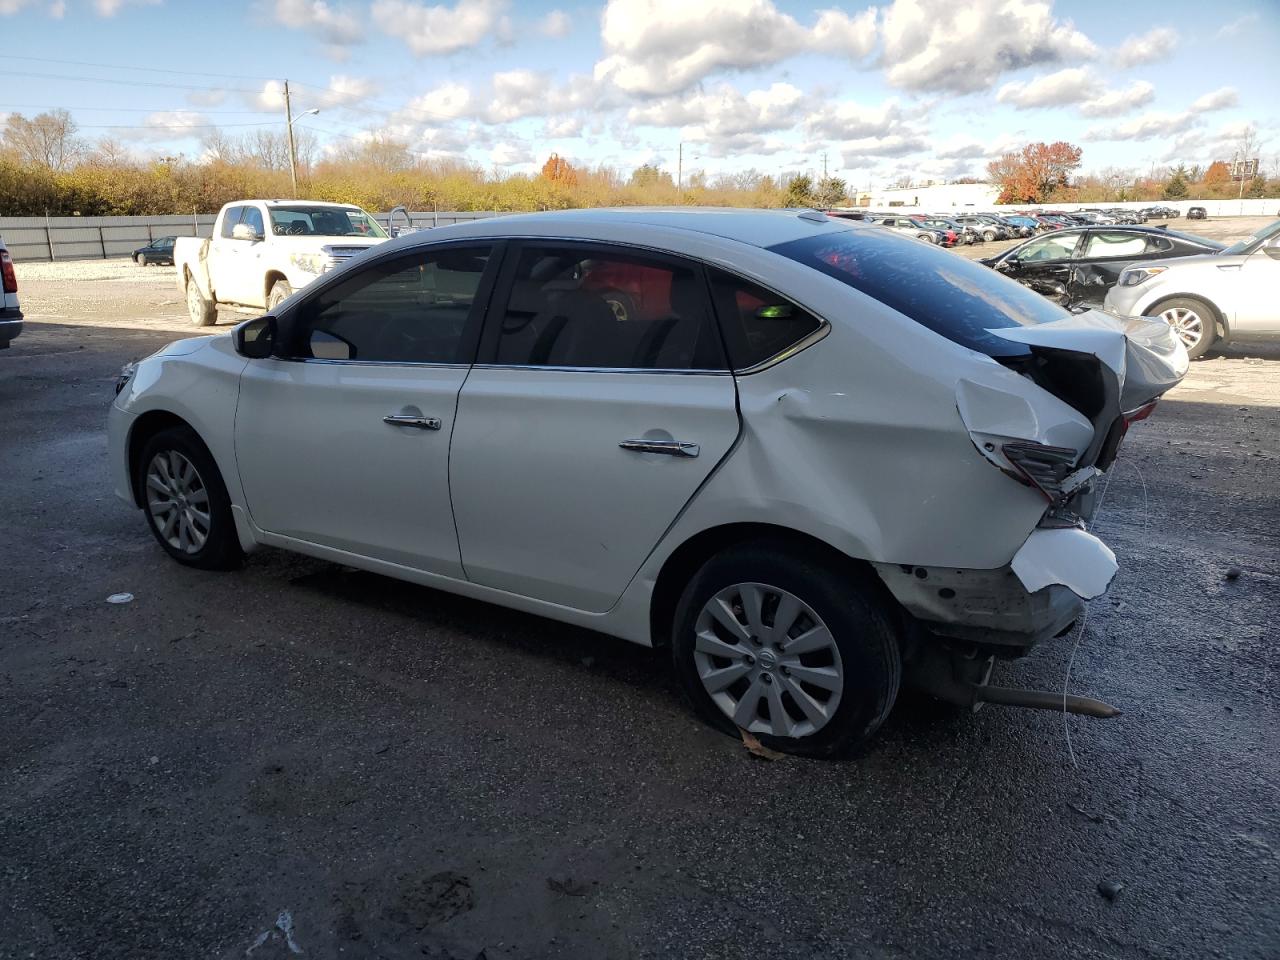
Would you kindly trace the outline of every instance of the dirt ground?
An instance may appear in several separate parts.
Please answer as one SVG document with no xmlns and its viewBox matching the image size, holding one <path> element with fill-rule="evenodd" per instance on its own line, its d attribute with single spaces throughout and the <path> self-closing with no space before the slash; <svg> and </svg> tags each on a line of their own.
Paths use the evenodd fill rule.
<svg viewBox="0 0 1280 960">
<path fill-rule="evenodd" d="M 141 515 L 111 495 L 103 424 L 119 366 L 189 332 L 168 268 L 20 264 L 27 331 L 0 355 L 0 471 L 6 506 L 0 550 L 0 958 L 176 958 L 876 958 L 1014 957 L 1146 960 L 1280 957 L 1280 635 L 1280 344 L 1239 344 L 1204 362 L 1130 435 L 1112 472 L 1095 530 L 1115 548 L 1122 569 L 1109 595 L 1093 603 L 1086 628 L 997 670 L 999 683 L 1061 690 L 1071 661 L 1070 689 L 1119 704 L 1125 715 L 1109 722 L 995 708 L 961 716 L 908 698 L 898 705 L 874 750 L 857 762 L 762 761 L 696 722 L 679 700 L 663 653 L 318 561 L 264 549 L 235 574 L 204 574 L 169 562 L 147 532 Z M 1102 883 L 1123 885 L 1113 900 L 1098 892 Z"/>
</svg>

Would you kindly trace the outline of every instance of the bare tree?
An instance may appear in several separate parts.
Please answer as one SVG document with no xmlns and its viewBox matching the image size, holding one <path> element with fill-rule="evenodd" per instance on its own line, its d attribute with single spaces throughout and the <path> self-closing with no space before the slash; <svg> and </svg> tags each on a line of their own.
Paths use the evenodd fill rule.
<svg viewBox="0 0 1280 960">
<path fill-rule="evenodd" d="M 1109 195 L 1109 199 L 1122 200 L 1126 199 L 1126 189 L 1134 183 L 1136 178 L 1133 171 L 1115 167 L 1108 167 L 1101 172 L 1100 178 L 1107 189 Z"/>
<path fill-rule="evenodd" d="M 109 136 L 98 141 L 96 145 L 87 154 L 88 161 L 93 164 L 112 167 L 130 164 L 133 159 L 127 148 L 119 141 Z"/>
<path fill-rule="evenodd" d="M 57 172 L 63 171 L 73 164 L 83 153 L 83 144 L 76 136 L 77 126 L 67 110 L 56 110 L 36 115 L 29 119 L 20 114 L 12 114 L 7 118 L 3 134 L 4 144 L 18 155 L 22 161 L 43 166 Z"/>
</svg>

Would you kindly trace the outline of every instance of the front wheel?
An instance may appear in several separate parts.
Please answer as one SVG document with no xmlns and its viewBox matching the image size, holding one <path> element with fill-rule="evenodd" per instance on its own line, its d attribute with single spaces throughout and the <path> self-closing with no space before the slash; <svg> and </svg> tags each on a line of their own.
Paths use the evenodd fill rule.
<svg viewBox="0 0 1280 960">
<path fill-rule="evenodd" d="M 672 648 L 674 666 L 683 691 L 703 720 L 731 735 L 745 729 L 771 749 L 799 755 L 830 758 L 850 755 L 867 742 L 885 719 L 897 695 L 902 670 L 898 640 L 873 589 L 852 563 L 829 563 L 793 547 L 766 541 L 733 548 L 709 560 L 686 589 L 675 614 Z"/>
<path fill-rule="evenodd" d="M 145 268 L 148 264 L 148 260 L 146 255 L 142 254 L 135 257 L 135 262 L 140 266 Z"/>
<path fill-rule="evenodd" d="M 196 433 L 188 427 L 180 426 L 159 431 L 146 442 L 136 465 L 144 508 L 152 534 L 169 555 L 182 564 L 207 569 L 233 569 L 239 565 L 243 556 L 235 528 L 228 494 L 214 459 Z"/>
<path fill-rule="evenodd" d="M 984 242 L 992 242 L 997 239 L 997 235 L 995 231 L 987 230 L 982 235 Z"/>
<path fill-rule="evenodd" d="M 1211 348 L 1216 339 L 1216 317 L 1213 310 L 1206 303 L 1194 298 L 1175 298 L 1160 303 L 1147 315 L 1163 320 L 1170 325 L 1186 347 L 1189 359 L 1198 359 Z"/>
</svg>

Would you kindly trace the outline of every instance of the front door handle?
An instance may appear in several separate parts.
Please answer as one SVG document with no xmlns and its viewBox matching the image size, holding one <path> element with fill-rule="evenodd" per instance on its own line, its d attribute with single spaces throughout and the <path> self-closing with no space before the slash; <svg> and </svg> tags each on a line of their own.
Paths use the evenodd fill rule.
<svg viewBox="0 0 1280 960">
<path fill-rule="evenodd" d="M 673 440 L 656 440 L 632 439 L 620 442 L 619 446 L 623 449 L 635 452 L 639 452 L 661 454 L 684 458 L 697 458 L 700 452 L 700 446 L 696 443 Z"/>
<path fill-rule="evenodd" d="M 443 422 L 438 418 L 408 415 L 389 415 L 383 417 L 383 422 L 390 425 L 409 427 L 426 430 L 440 430 Z"/>
</svg>

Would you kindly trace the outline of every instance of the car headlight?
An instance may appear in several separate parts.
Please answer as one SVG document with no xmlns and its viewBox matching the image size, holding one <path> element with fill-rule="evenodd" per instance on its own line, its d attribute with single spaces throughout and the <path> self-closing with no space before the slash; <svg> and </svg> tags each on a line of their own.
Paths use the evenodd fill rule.
<svg viewBox="0 0 1280 960">
<path fill-rule="evenodd" d="M 292 254 L 289 261 L 302 272 L 317 274 L 324 272 L 327 262 L 327 258 L 317 254 Z"/>
<path fill-rule="evenodd" d="M 1162 266 L 1153 266 L 1149 267 L 1136 267 L 1127 269 L 1122 272 L 1118 282 L 1120 286 L 1133 286 L 1138 285 L 1159 274 L 1164 272 L 1169 268 Z"/>
<path fill-rule="evenodd" d="M 115 394 L 118 395 L 125 387 L 133 377 L 137 368 L 137 361 L 130 361 L 123 365 L 115 381 Z"/>
</svg>

